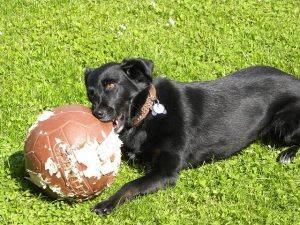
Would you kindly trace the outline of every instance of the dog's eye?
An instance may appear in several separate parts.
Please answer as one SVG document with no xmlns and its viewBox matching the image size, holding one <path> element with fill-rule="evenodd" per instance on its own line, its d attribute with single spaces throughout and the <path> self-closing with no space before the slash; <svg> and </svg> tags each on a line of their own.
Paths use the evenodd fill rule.
<svg viewBox="0 0 300 225">
<path fill-rule="evenodd" d="M 105 85 L 105 89 L 107 90 L 111 90 L 115 88 L 116 84 L 112 82 L 107 83 Z"/>
</svg>

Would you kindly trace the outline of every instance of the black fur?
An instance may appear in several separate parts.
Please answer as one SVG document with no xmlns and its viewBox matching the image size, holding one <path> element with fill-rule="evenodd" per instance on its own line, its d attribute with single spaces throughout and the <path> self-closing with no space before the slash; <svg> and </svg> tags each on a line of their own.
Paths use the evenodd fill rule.
<svg viewBox="0 0 300 225">
<path fill-rule="evenodd" d="M 295 156 L 300 144 L 300 80 L 275 68 L 263 66 L 250 67 L 214 81 L 203 82 L 183 83 L 162 78 L 152 78 L 153 63 L 149 60 L 141 59 L 130 59 L 119 63 L 108 63 L 96 69 L 87 69 L 85 80 L 89 98 L 91 102 L 94 115 L 103 121 L 118 121 L 117 129 L 124 144 L 123 153 L 131 159 L 143 164 L 147 170 L 146 175 L 124 185 L 119 191 L 109 198 L 93 207 L 93 211 L 99 214 L 106 214 L 111 212 L 115 207 L 136 196 L 154 192 L 160 189 L 175 185 L 180 170 L 197 166 L 207 162 L 226 158 L 238 152 L 257 139 L 273 140 L 291 148 L 280 154 L 278 160 L 284 163 L 289 163 Z M 167 113 L 154 116 L 150 113 L 138 126 L 132 128 L 132 118 L 138 113 L 146 98 L 151 82 L 156 87 L 158 100 L 165 106 Z M 107 82 L 114 82 L 114 88 L 110 89 L 105 88 Z"/>
</svg>

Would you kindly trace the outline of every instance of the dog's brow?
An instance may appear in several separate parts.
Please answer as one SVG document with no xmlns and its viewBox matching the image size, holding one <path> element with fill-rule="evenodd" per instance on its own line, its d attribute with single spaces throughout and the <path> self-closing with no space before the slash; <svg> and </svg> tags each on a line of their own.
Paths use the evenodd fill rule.
<svg viewBox="0 0 300 225">
<path fill-rule="evenodd" d="M 127 80 L 131 82 L 131 84 L 133 84 L 136 89 L 139 90 L 138 86 L 130 79 L 126 72 L 125 71 L 124 75 L 127 79 Z"/>
<path fill-rule="evenodd" d="M 104 83 L 114 82 L 117 82 L 117 79 L 111 78 L 106 78 L 101 81 L 102 85 Z"/>
</svg>

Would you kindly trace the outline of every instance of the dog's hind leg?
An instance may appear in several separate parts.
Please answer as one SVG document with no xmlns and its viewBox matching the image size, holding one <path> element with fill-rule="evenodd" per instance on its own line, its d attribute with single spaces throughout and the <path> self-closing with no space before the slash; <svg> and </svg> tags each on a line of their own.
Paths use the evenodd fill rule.
<svg viewBox="0 0 300 225">
<path fill-rule="evenodd" d="M 294 159 L 296 155 L 299 150 L 300 146 L 295 145 L 290 147 L 286 150 L 285 150 L 278 155 L 277 160 L 279 162 L 283 164 L 287 164 L 291 163 Z"/>
<path fill-rule="evenodd" d="M 292 162 L 300 148 L 300 101 L 295 102 L 289 105 L 280 112 L 278 113 L 273 122 L 273 127 L 275 128 L 275 132 L 281 141 L 283 141 L 284 145 L 290 147 L 278 155 L 277 161 L 283 164 L 288 164 Z"/>
<path fill-rule="evenodd" d="M 292 162 L 300 148 L 300 121 L 298 121 L 298 128 L 293 131 L 289 134 L 285 136 L 285 141 L 288 146 L 290 146 L 290 147 L 279 154 L 277 158 L 277 161 L 283 164 L 288 164 Z M 300 109 L 299 111 L 299 117 L 300 115 Z"/>
</svg>

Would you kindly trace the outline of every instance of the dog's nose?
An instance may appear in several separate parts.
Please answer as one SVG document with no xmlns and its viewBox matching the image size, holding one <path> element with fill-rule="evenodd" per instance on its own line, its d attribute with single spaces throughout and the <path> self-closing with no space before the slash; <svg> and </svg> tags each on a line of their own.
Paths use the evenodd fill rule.
<svg viewBox="0 0 300 225">
<path fill-rule="evenodd" d="M 98 118 L 101 119 L 106 116 L 105 115 L 106 113 L 102 110 L 96 110 L 96 112 L 95 110 L 93 114 Z"/>
<path fill-rule="evenodd" d="M 99 120 L 103 121 L 107 121 L 109 120 L 109 116 L 107 110 L 103 109 L 99 109 L 101 110 L 96 110 L 93 112 L 94 116 L 98 118 Z"/>
<path fill-rule="evenodd" d="M 99 117 L 101 118 L 106 114 L 102 111 L 99 111 L 97 112 Z"/>
</svg>

